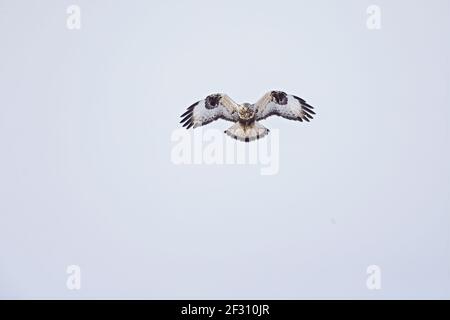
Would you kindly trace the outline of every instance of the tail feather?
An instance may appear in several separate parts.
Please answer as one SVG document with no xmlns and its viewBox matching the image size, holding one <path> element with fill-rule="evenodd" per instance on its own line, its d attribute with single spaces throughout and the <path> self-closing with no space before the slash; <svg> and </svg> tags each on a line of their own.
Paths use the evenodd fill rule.
<svg viewBox="0 0 450 320">
<path fill-rule="evenodd" d="M 249 125 L 244 125 L 238 122 L 231 127 L 225 131 L 226 134 L 235 139 L 241 141 L 248 142 L 256 140 L 261 138 L 265 136 L 269 133 L 269 129 L 266 128 L 262 125 L 257 122 Z"/>
</svg>

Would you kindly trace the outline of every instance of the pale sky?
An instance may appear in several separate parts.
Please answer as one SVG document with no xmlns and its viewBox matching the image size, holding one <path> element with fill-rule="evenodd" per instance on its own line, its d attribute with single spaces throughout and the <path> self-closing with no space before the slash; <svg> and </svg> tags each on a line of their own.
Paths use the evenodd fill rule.
<svg viewBox="0 0 450 320">
<path fill-rule="evenodd" d="M 115 0 L 27 1 L 0 0 L 0 180 L 0 298 L 25 298 L 260 299 L 347 298 L 376 299 L 409 298 L 450 298 L 450 153 L 449 149 L 450 63 L 450 2 L 443 0 L 386 1 L 336 0 L 304 1 L 119 1 Z M 317 116 L 309 125 L 271 117 L 263 124 L 279 133 L 279 173 L 265 177 L 255 165 L 176 165 L 171 161 L 172 137 L 187 106 L 211 93 L 225 92 L 238 102 L 253 102 L 273 88 L 303 97 L 316 108 Z M 81 9 L 81 30 L 68 30 L 66 8 L 75 4 Z M 76 264 L 81 270 L 81 290 L 68 290 L 66 268 Z M 373 264 L 381 269 L 381 290 L 368 290 L 366 269 Z M 375 3 L 380 9 L 381 30 L 368 30 L 366 9 Z M 231 125 L 222 121 L 209 124 L 210 128 L 222 131 Z"/>
</svg>

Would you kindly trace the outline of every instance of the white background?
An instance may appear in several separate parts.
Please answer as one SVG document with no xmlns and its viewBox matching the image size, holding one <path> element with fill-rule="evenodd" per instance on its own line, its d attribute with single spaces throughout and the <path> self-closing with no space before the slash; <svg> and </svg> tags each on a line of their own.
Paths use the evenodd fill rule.
<svg viewBox="0 0 450 320">
<path fill-rule="evenodd" d="M 0 1 L 0 298 L 253 298 L 448 298 L 450 294 L 450 154 L 449 150 L 450 64 L 449 58 L 450 2 L 446 1 L 243 1 Z M 280 89 L 300 96 L 316 107 L 317 117 L 309 124 L 270 117 L 263 125 L 280 131 L 280 174 L 262 177 L 257 166 L 175 166 L 171 161 L 171 135 L 187 106 L 213 92 L 226 92 L 238 102 L 253 102 L 270 89 Z M 372 292 L 366 288 L 366 268 L 374 263 L 382 269 L 382 290 Z M 66 288 L 66 267 L 73 264 L 81 266 L 82 290 L 72 292 Z M 67 8 L 72 3 L 81 7 L 81 30 L 66 29 Z M 382 30 L 369 30 L 366 26 L 368 5 L 380 6 Z M 230 123 L 214 122 L 209 126 L 226 130 Z"/>
</svg>

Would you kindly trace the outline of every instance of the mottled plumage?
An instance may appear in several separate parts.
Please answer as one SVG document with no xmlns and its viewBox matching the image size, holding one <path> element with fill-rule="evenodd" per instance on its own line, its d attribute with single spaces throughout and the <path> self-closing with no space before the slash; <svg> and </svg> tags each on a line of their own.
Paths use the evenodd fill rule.
<svg viewBox="0 0 450 320">
<path fill-rule="evenodd" d="M 236 123 L 224 133 L 238 140 L 249 142 L 263 137 L 269 133 L 268 129 L 257 122 L 275 114 L 290 120 L 304 121 L 309 122 L 315 113 L 312 106 L 307 103 L 303 99 L 293 95 L 289 95 L 281 91 L 270 91 L 263 96 L 259 101 L 254 104 L 245 103 L 241 104 L 237 104 L 225 94 L 212 94 L 190 106 L 182 116 L 181 124 L 188 129 L 205 125 L 218 119 L 222 119 L 234 122 Z"/>
</svg>

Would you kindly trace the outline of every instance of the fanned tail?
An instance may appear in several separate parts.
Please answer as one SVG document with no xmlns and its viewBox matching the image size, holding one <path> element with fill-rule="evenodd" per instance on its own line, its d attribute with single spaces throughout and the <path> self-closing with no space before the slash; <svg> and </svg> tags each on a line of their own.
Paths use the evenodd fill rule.
<svg viewBox="0 0 450 320">
<path fill-rule="evenodd" d="M 238 122 L 224 132 L 232 138 L 245 142 L 248 142 L 256 140 L 261 138 L 265 136 L 269 133 L 269 129 L 265 127 L 257 122 L 255 122 L 249 125 L 245 125 Z"/>
</svg>

